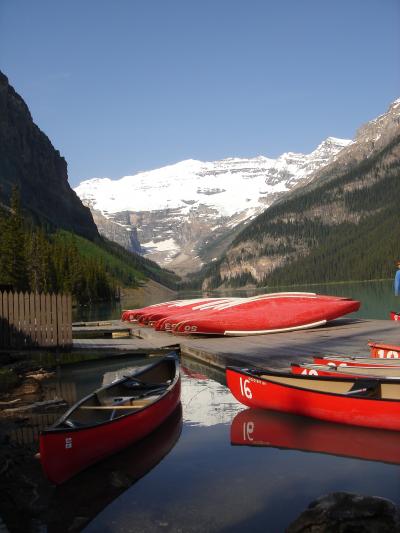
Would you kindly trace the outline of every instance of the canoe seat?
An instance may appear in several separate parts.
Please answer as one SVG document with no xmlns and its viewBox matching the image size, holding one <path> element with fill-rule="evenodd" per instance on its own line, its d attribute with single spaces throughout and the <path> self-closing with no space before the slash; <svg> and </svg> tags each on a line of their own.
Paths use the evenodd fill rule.
<svg viewBox="0 0 400 533">
<path fill-rule="evenodd" d="M 64 426 L 74 429 L 74 428 L 83 427 L 86 425 L 76 420 L 68 419 L 66 419 L 63 423 Z"/>
<path fill-rule="evenodd" d="M 359 397 L 365 397 L 373 399 L 380 399 L 381 395 L 380 385 L 379 381 L 369 380 L 362 380 L 358 379 L 353 386 L 346 394 L 350 396 L 353 395 Z"/>
</svg>

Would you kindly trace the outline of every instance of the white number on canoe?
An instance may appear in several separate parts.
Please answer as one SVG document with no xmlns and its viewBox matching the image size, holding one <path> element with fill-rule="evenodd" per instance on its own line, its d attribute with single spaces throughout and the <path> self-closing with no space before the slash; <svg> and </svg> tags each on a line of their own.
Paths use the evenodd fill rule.
<svg viewBox="0 0 400 533">
<path fill-rule="evenodd" d="M 399 358 L 399 354 L 398 352 L 394 350 L 390 350 L 386 351 L 385 349 L 380 349 L 379 348 L 378 353 L 379 358 L 397 359 Z"/>
<path fill-rule="evenodd" d="M 317 376 L 319 375 L 317 371 L 318 370 L 312 369 L 304 369 L 301 373 L 302 375 L 306 375 Z"/>
<path fill-rule="evenodd" d="M 193 326 L 187 325 L 187 327 L 186 325 L 184 329 L 185 331 L 186 332 L 196 332 L 197 330 L 197 326 Z"/>
<path fill-rule="evenodd" d="M 254 423 L 255 422 L 249 421 L 248 422 L 244 422 L 243 427 L 243 440 L 246 441 L 253 441 Z"/>
<path fill-rule="evenodd" d="M 69 449 L 72 448 L 72 437 L 66 437 L 65 440 L 65 449 Z"/>
<path fill-rule="evenodd" d="M 248 384 L 251 382 L 248 379 L 242 380 L 242 377 L 240 377 L 240 382 L 241 394 L 249 399 L 253 398 L 252 397 L 252 392 Z"/>
</svg>

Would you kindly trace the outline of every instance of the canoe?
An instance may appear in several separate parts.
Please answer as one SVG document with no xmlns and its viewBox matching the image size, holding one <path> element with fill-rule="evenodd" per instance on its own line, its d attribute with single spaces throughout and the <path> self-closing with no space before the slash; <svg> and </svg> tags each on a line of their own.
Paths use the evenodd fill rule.
<svg viewBox="0 0 400 533">
<path fill-rule="evenodd" d="M 212 303 L 220 301 L 226 301 L 226 299 L 214 298 L 203 298 L 199 299 L 180 300 L 166 304 L 157 308 L 152 308 L 146 309 L 136 316 L 140 324 L 147 325 L 152 325 L 157 321 L 171 314 L 181 313 L 185 311 L 191 311 L 192 309 L 202 305 L 206 305 Z"/>
<path fill-rule="evenodd" d="M 214 308 L 232 301 L 232 298 L 212 298 L 204 300 L 184 301 L 180 304 L 172 305 L 165 309 L 160 310 L 146 315 L 146 320 L 140 319 L 144 322 L 158 330 L 165 329 L 165 327 L 160 327 L 162 321 L 173 320 L 174 316 L 179 316 L 183 314 L 201 312 L 206 312 Z"/>
<path fill-rule="evenodd" d="M 375 365 L 369 366 L 343 366 L 323 365 L 303 363 L 293 363 L 291 366 L 291 374 L 313 376 L 327 376 L 336 377 L 341 376 L 345 377 L 349 376 L 381 378 L 381 377 L 400 378 L 400 368 L 391 366 L 379 366 Z"/>
<path fill-rule="evenodd" d="M 227 367 L 226 372 L 227 385 L 237 400 L 249 407 L 269 409 L 315 418 L 332 422 L 394 430 L 400 430 L 400 380 L 381 378 L 377 379 L 365 378 L 301 376 L 255 368 L 251 369 L 235 367 Z"/>
<path fill-rule="evenodd" d="M 167 309 L 167 308 L 196 302 L 198 303 L 203 302 L 210 299 L 208 298 L 197 298 L 199 299 L 185 300 L 174 300 L 153 304 L 140 308 L 129 310 L 124 310 L 121 316 L 121 321 L 135 321 L 142 316 L 146 316 L 154 312 L 155 313 L 163 309 Z"/>
<path fill-rule="evenodd" d="M 141 308 L 134 309 L 128 310 L 124 310 L 121 315 L 121 320 L 124 321 L 134 321 L 136 320 L 136 316 L 140 314 L 142 312 L 144 312 L 150 308 L 156 308 L 158 307 L 167 305 L 173 302 L 174 301 L 168 301 L 170 302 L 165 302 L 154 304 Z"/>
<path fill-rule="evenodd" d="M 333 355 L 331 356 L 325 355 L 327 356 L 314 356 L 313 359 L 314 364 L 321 365 L 339 366 L 358 367 L 367 367 L 374 366 L 372 367 L 391 368 L 400 368 L 400 361 L 395 359 L 380 359 L 372 357 L 356 356 L 337 356 Z"/>
<path fill-rule="evenodd" d="M 257 446 L 322 453 L 331 455 L 396 464 L 400 464 L 400 432 L 337 424 L 289 414 L 259 409 L 247 409 L 237 414 L 231 423 L 231 444 L 238 446 Z"/>
<path fill-rule="evenodd" d="M 76 517 L 80 516 L 79 528 L 80 532 L 103 510 L 137 482 L 155 468 L 170 452 L 179 440 L 182 427 L 182 407 L 180 403 L 173 412 L 161 425 L 145 438 L 108 458 L 88 468 L 66 482 L 56 487 L 52 493 L 49 505 L 50 512 L 46 516 L 46 533 L 56 533 L 76 531 Z"/>
<path fill-rule="evenodd" d="M 80 471 L 148 435 L 168 417 L 180 402 L 180 382 L 178 352 L 172 352 L 155 363 L 95 391 L 79 401 L 51 426 L 40 433 L 40 457 L 43 469 L 49 480 L 56 484 L 62 483 Z"/>
<path fill-rule="evenodd" d="M 374 365 L 368 366 L 345 366 L 325 365 L 321 365 L 309 363 L 291 363 L 291 373 L 303 376 L 329 376 L 336 377 L 341 376 L 345 377 L 349 376 L 368 377 L 380 378 L 384 377 L 393 378 L 400 378 L 400 367 L 388 366 L 387 367 Z"/>
<path fill-rule="evenodd" d="M 173 333 L 184 334 L 196 334 L 236 336 L 273 333 L 311 328 L 323 325 L 329 321 L 359 309 L 360 302 L 351 299 L 333 296 L 318 295 L 314 293 L 284 293 L 279 293 L 263 295 L 263 297 L 249 298 L 239 302 L 231 302 L 209 311 L 204 315 L 195 314 L 185 318 L 173 329 Z"/>
<path fill-rule="evenodd" d="M 379 342 L 367 342 L 370 347 L 370 351 L 371 357 L 383 359 L 400 359 L 400 346 L 397 345 L 387 344 Z"/>
<path fill-rule="evenodd" d="M 194 306 L 192 309 L 180 309 L 173 313 L 169 313 L 159 320 L 153 325 L 154 329 L 158 331 L 164 330 L 165 331 L 173 332 L 182 321 L 190 319 L 192 317 L 199 318 L 206 315 L 211 312 L 218 309 L 223 308 L 228 304 L 243 302 L 246 298 L 228 298 L 226 299 L 220 299 Z"/>
</svg>

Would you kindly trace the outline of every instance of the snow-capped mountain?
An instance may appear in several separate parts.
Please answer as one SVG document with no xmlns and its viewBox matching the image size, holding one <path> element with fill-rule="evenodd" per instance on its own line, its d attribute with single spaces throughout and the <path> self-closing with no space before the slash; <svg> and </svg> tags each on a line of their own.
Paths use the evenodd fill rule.
<svg viewBox="0 0 400 533">
<path fill-rule="evenodd" d="M 192 271 L 201 266 L 201 254 L 205 246 L 218 239 L 238 225 L 249 220 L 267 208 L 271 203 L 291 189 L 306 182 L 308 177 L 317 170 L 333 161 L 341 150 L 353 141 L 329 137 L 309 154 L 286 152 L 276 159 L 260 156 L 252 158 L 229 158 L 212 162 L 187 160 L 157 169 L 114 180 L 106 178 L 96 178 L 83 181 L 75 190 L 84 203 L 101 216 L 95 220 L 99 221 L 104 217 L 111 223 L 117 224 L 122 232 L 136 230 L 140 245 L 148 256 L 162 265 L 181 273 Z M 106 231 L 98 221 L 100 233 Z"/>
</svg>

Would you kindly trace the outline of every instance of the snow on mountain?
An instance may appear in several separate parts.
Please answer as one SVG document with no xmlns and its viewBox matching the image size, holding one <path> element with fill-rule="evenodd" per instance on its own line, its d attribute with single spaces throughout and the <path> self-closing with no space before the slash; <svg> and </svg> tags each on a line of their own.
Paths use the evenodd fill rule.
<svg viewBox="0 0 400 533">
<path fill-rule="evenodd" d="M 191 159 L 150 171 L 142 172 L 116 180 L 105 178 L 88 179 L 80 183 L 75 191 L 86 205 L 127 230 L 136 227 L 141 247 L 148 251 L 148 256 L 164 266 L 181 268 L 189 258 L 190 268 L 199 267 L 201 262 L 196 256 L 197 252 L 213 233 L 228 229 L 257 215 L 283 194 L 305 181 L 315 171 L 334 160 L 338 153 L 353 141 L 329 137 L 309 154 L 287 152 L 275 159 L 262 156 L 251 158 L 229 158 L 218 161 L 206 162 Z M 129 223 L 125 223 L 127 211 L 129 215 Z"/>
<path fill-rule="evenodd" d="M 352 142 L 332 138 L 328 138 L 325 142 L 321 143 L 315 151 L 308 155 L 292 153 L 285 153 L 275 160 L 262 156 L 249 159 L 231 158 L 213 162 L 204 162 L 190 159 L 168 166 L 115 180 L 107 178 L 95 178 L 84 181 L 74 190 L 85 203 L 105 214 L 127 211 L 152 211 L 170 209 L 180 209 L 182 215 L 193 211 L 194 207 L 203 204 L 218 211 L 221 216 L 230 216 L 241 211 L 266 205 L 261 199 L 269 194 L 288 190 L 294 182 L 297 182 L 325 163 L 342 148 Z"/>
</svg>

